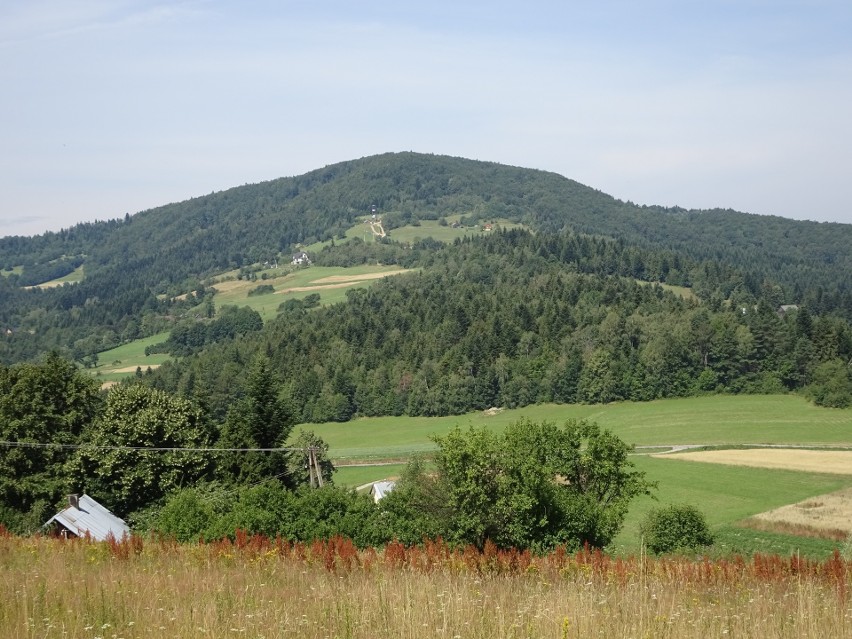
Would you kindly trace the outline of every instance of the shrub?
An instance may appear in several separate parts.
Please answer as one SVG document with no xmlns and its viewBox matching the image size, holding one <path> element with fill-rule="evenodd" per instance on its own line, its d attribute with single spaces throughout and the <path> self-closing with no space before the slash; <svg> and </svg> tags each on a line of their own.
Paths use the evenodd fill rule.
<svg viewBox="0 0 852 639">
<path fill-rule="evenodd" d="M 697 550 L 713 543 L 713 538 L 702 512 L 693 506 L 686 504 L 682 505 L 672 505 L 651 510 L 646 516 L 641 526 L 641 530 L 648 548 L 652 552 L 656 554 L 668 553 L 680 550 Z"/>
<path fill-rule="evenodd" d="M 248 291 L 247 295 L 248 297 L 265 295 L 269 294 L 274 293 L 275 290 L 273 285 L 269 284 L 262 284 Z M 266 274 L 262 274 L 265 276 Z"/>
</svg>

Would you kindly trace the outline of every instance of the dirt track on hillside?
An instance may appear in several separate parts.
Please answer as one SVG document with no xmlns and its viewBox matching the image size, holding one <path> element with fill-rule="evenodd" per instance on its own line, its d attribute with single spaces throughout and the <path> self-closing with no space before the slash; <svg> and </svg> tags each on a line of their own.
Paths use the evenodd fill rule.
<svg viewBox="0 0 852 639">
<path fill-rule="evenodd" d="M 399 269 L 397 270 L 356 275 L 342 275 L 330 276 L 311 281 L 313 284 L 320 284 L 344 282 L 351 282 L 378 279 L 397 274 L 408 272 L 406 269 Z"/>
</svg>

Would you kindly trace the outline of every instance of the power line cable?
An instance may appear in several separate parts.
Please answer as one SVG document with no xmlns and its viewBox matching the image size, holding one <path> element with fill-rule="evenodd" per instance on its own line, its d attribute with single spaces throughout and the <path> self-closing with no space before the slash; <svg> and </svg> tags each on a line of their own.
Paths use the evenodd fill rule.
<svg viewBox="0 0 852 639">
<path fill-rule="evenodd" d="M 168 447 L 128 446 L 112 446 L 89 444 L 75 444 L 5 441 L 0 439 L 0 446 L 27 448 L 45 448 L 103 450 L 132 450 L 165 452 L 169 451 L 182 452 L 278 452 L 297 451 L 308 452 L 312 447 L 285 447 L 263 448 L 234 448 Z"/>
</svg>

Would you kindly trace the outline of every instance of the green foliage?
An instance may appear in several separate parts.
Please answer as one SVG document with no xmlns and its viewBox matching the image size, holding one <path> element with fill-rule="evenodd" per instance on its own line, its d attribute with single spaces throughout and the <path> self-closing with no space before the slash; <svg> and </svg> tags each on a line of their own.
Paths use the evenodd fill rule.
<svg viewBox="0 0 852 639">
<path fill-rule="evenodd" d="M 551 423 L 536 423 L 522 420 L 511 425 L 499 436 L 486 429 L 455 430 L 436 440 L 439 450 L 435 458 L 436 478 L 424 481 L 424 473 L 415 466 L 408 472 L 398 488 L 386 499 L 397 530 L 401 529 L 401 515 L 414 512 L 423 522 L 424 534 L 438 533 L 453 543 L 483 546 L 488 539 L 500 547 L 533 548 L 540 553 L 561 544 L 576 548 L 586 544 L 602 547 L 609 543 L 620 528 L 630 502 L 635 496 L 646 493 L 653 487 L 627 458 L 630 447 L 607 431 L 602 431 L 595 423 L 570 421 L 560 428 Z"/>
<path fill-rule="evenodd" d="M 257 482 L 268 478 L 279 477 L 283 481 L 288 481 L 288 456 L 285 452 L 264 450 L 281 447 L 289 435 L 293 422 L 286 405 L 279 395 L 280 384 L 265 357 L 257 357 L 248 373 L 244 393 L 230 408 L 221 430 L 219 448 L 244 449 L 262 449 L 255 452 L 238 451 L 222 453 L 217 469 L 217 475 L 227 482 L 242 483 Z"/>
<path fill-rule="evenodd" d="M 233 538 L 237 529 L 253 534 L 258 533 L 272 537 L 279 536 L 289 540 L 309 541 L 342 535 L 351 539 L 361 547 L 379 545 L 389 540 L 385 530 L 380 526 L 372 500 L 353 491 L 330 486 L 312 489 L 304 487 L 292 492 L 277 482 L 266 482 L 259 485 L 227 491 L 215 486 L 182 489 L 171 493 L 153 523 L 153 529 L 160 533 L 173 536 L 181 541 L 194 541 L 203 538 L 209 540 L 227 537 Z"/>
<path fill-rule="evenodd" d="M 249 290 L 247 294 L 248 297 L 256 296 L 260 296 L 270 294 L 275 292 L 274 286 L 270 284 L 263 284 Z"/>
<path fill-rule="evenodd" d="M 85 431 L 83 439 L 89 446 L 79 449 L 69 463 L 68 471 L 76 491 L 89 493 L 113 511 L 122 516 L 155 503 L 172 490 L 195 482 L 208 476 L 212 468 L 210 453 L 195 451 L 136 450 L 132 448 L 206 448 L 210 446 L 211 431 L 202 419 L 200 410 L 190 401 L 139 385 L 113 387 L 109 393 L 103 413 Z"/>
<path fill-rule="evenodd" d="M 286 464 L 287 472 L 287 481 L 291 486 L 310 485 L 311 481 L 307 448 L 313 449 L 320 471 L 324 483 L 331 483 L 335 468 L 328 456 L 329 445 L 320 437 L 311 430 L 299 430 L 295 438 L 289 439 L 286 446 L 303 450 L 289 451 Z"/>
<path fill-rule="evenodd" d="M 805 394 L 817 405 L 832 408 L 847 408 L 852 406 L 852 364 L 847 364 L 839 359 L 834 359 L 821 364 L 814 370 L 812 382 L 805 390 Z"/>
<path fill-rule="evenodd" d="M 642 534 L 649 550 L 656 554 L 661 554 L 679 551 L 696 551 L 713 543 L 713 536 L 701 511 L 689 504 L 674 504 L 660 508 L 654 509 L 647 513 L 641 527 Z"/>
<path fill-rule="evenodd" d="M 7 368 L 0 365 L 0 439 L 6 441 L 56 445 L 56 447 L 3 447 L 0 458 L 0 523 L 17 532 L 29 531 L 40 525 L 52 514 L 53 507 L 68 490 L 68 482 L 62 467 L 70 455 L 70 449 L 61 446 L 76 444 L 84 428 L 97 413 L 101 404 L 97 382 L 81 373 L 69 362 L 52 353 L 41 364 L 21 364 Z"/>
<path fill-rule="evenodd" d="M 17 329 L 14 339 L 0 342 L 0 362 L 29 360 L 53 346 L 74 350 L 74 359 L 118 345 L 133 326 L 145 336 L 163 329 L 142 327 L 140 315 L 164 318 L 194 302 L 175 300 L 175 296 L 195 289 L 200 279 L 234 268 L 256 277 L 251 266 L 291 250 L 297 245 L 329 240 L 350 230 L 375 201 L 390 223 L 456 217 L 464 224 L 497 219 L 523 225 L 542 238 L 556 237 L 568 230 L 588 236 L 618 237 L 621 251 L 598 254 L 595 259 L 602 272 L 690 286 L 701 299 L 731 300 L 735 307 L 751 307 L 761 296 L 776 305 L 779 300 L 807 305 L 815 315 L 833 311 L 852 318 L 850 227 L 743 214 L 727 210 L 701 211 L 634 206 L 555 174 L 447 157 L 402 153 L 377 156 L 330 166 L 301 176 L 245 186 L 138 213 L 121 220 L 85 224 L 31 238 L 0 238 L 0 263 L 21 269 L 0 281 L 0 325 Z M 417 256 L 409 249 L 385 240 L 327 256 L 329 260 L 399 262 L 421 259 L 426 264 L 434 247 Z M 19 285 L 67 271 L 83 258 L 87 277 L 80 283 L 41 291 L 23 291 Z"/>
</svg>

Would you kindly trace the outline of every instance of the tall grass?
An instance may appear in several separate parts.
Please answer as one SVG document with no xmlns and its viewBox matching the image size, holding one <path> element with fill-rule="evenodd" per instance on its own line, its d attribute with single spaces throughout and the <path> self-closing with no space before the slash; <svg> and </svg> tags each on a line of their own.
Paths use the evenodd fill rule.
<svg viewBox="0 0 852 639">
<path fill-rule="evenodd" d="M 383 551 L 358 551 L 344 538 L 304 545 L 238 534 L 234 542 L 181 546 L 165 541 L 142 541 L 136 538 L 110 543 L 5 537 L 0 540 L 0 635 L 4 637 L 48 638 L 141 637 L 448 637 L 452 638 L 569 637 L 693 637 L 722 636 L 783 638 L 852 636 L 849 564 L 838 555 L 822 562 L 758 555 L 752 559 L 710 560 L 629 558 L 616 560 L 598 552 L 556 553 L 541 558 L 518 552 L 452 550 L 440 542 L 413 549 L 392 543 Z"/>
</svg>

